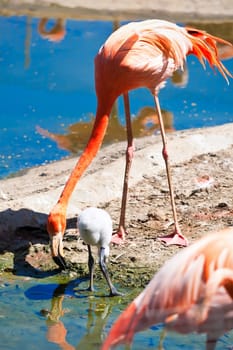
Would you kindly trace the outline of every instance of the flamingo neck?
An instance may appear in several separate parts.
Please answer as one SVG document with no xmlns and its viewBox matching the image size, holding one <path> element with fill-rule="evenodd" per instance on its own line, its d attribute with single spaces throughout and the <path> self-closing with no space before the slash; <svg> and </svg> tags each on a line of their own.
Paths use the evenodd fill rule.
<svg viewBox="0 0 233 350">
<path fill-rule="evenodd" d="M 98 107 L 94 125 L 92 131 L 91 135 L 87 144 L 84 150 L 76 164 L 66 183 L 64 188 L 58 201 L 59 204 L 63 206 L 63 208 L 67 208 L 68 202 L 78 181 L 97 153 L 103 141 L 105 135 L 109 120 L 109 116 L 111 111 L 111 106 L 107 109 L 103 110 L 99 105 Z"/>
</svg>

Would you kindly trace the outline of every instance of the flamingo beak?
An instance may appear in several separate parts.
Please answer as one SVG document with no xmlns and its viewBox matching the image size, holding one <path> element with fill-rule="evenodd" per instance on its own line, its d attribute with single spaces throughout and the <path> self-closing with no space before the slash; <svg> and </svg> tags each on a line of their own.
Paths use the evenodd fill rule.
<svg viewBox="0 0 233 350">
<path fill-rule="evenodd" d="M 63 270 L 64 270 L 68 267 L 64 258 L 63 248 L 62 233 L 58 233 L 58 234 L 51 236 L 50 237 L 50 243 L 52 256 L 55 263 Z"/>
</svg>

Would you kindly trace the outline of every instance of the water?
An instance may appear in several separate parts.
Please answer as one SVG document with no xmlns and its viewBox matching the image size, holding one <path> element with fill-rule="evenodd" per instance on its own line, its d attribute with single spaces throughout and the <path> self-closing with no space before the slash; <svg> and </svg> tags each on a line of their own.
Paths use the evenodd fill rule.
<svg viewBox="0 0 233 350">
<path fill-rule="evenodd" d="M 50 162 L 80 151 L 83 147 L 90 133 L 90 127 L 88 123 L 95 114 L 96 106 L 96 99 L 94 89 L 94 70 L 93 60 L 99 48 L 115 27 L 121 23 L 67 20 L 65 24 L 66 35 L 63 41 L 53 42 L 43 39 L 38 32 L 39 19 L 23 17 L 0 17 L 0 93 L 1 97 L 0 120 L 0 178 L 25 168 Z M 217 125 L 233 121 L 233 107 L 232 102 L 233 84 L 228 85 L 219 73 L 214 74 L 209 67 L 204 71 L 198 60 L 190 55 L 187 66 L 187 84 L 182 89 L 172 82 L 168 81 L 166 88 L 160 91 L 161 106 L 168 115 L 170 127 L 178 130 L 190 128 Z M 145 134 L 149 134 L 156 131 L 148 125 L 143 125 L 144 133 L 141 125 L 136 124 L 142 109 L 146 107 L 153 108 L 153 100 L 149 92 L 144 88 L 131 92 L 132 115 L 135 122 L 135 136 L 139 137 Z M 116 139 L 125 140 L 124 123 L 124 115 L 121 98 L 116 109 L 115 121 L 118 125 L 110 130 L 106 142 L 112 142 Z M 219 27 L 217 23 L 212 29 L 213 34 L 224 36 L 229 40 L 233 40 L 228 33 L 232 33 L 232 23 L 226 23 L 223 33 L 218 33 Z M 233 73 L 233 59 L 223 61 L 227 68 Z M 41 135 L 37 130 L 37 125 L 49 133 L 50 138 Z"/>
<path fill-rule="evenodd" d="M 52 277 L 42 282 L 31 279 L 16 279 L 0 284 L 0 349 L 14 350 L 18 349 L 33 350 L 43 349 L 50 350 L 62 349 L 73 350 L 98 350 L 113 322 L 131 299 L 136 295 L 137 291 L 125 290 L 126 296 L 120 297 L 108 298 L 104 285 L 98 284 L 96 293 L 80 292 L 88 284 L 84 281 L 75 280 L 58 284 L 58 278 Z M 194 350 L 205 349 L 206 335 L 193 333 L 183 336 L 173 332 L 164 332 L 162 325 L 157 325 L 135 336 L 132 350 L 160 349 L 175 349 Z M 226 334 L 219 339 L 216 349 L 230 349 L 233 339 L 233 331 Z"/>
</svg>

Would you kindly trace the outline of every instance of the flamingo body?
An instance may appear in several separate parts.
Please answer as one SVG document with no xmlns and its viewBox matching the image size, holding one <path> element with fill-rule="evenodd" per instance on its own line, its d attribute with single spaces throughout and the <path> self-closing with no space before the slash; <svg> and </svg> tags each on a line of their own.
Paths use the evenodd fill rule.
<svg viewBox="0 0 233 350">
<path fill-rule="evenodd" d="M 131 126 L 128 91 L 141 87 L 147 87 L 152 92 L 158 112 L 159 121 L 163 145 L 163 156 L 165 161 L 175 228 L 172 235 L 162 239 L 169 244 L 187 245 L 187 239 L 181 234 L 178 223 L 172 186 L 164 128 L 158 96 L 159 89 L 164 86 L 165 82 L 178 68 L 182 69 L 188 54 L 195 54 L 204 66 L 204 60 L 207 60 L 212 67 L 216 67 L 225 78 L 230 74 L 218 58 L 217 43 L 231 44 L 206 32 L 191 28 L 184 28 L 170 22 L 158 20 L 147 20 L 140 22 L 133 22 L 123 26 L 111 34 L 99 51 L 95 58 L 95 83 L 97 99 L 97 110 L 94 125 L 88 143 L 66 183 L 58 201 L 49 214 L 47 228 L 51 241 L 53 258 L 60 267 L 64 268 L 64 260 L 62 238 L 65 232 L 66 212 L 70 197 L 78 181 L 97 153 L 102 143 L 108 124 L 110 114 L 113 104 L 119 95 L 123 95 L 124 99 L 128 142 L 126 154 L 126 163 L 120 219 L 116 242 L 125 237 L 125 215 L 129 173 L 132 160 L 134 147 Z"/>
<path fill-rule="evenodd" d="M 125 92 L 141 87 L 146 87 L 154 93 L 155 88 L 157 93 L 160 88 L 164 86 L 167 78 L 171 76 L 176 69 L 182 68 L 187 54 L 192 47 L 192 43 L 187 34 L 185 29 L 170 22 L 158 20 L 148 20 L 141 22 L 132 22 L 121 27 L 111 35 L 100 49 L 95 59 L 96 75 L 96 90 L 98 98 L 106 98 L 106 94 L 112 95 L 114 99 Z"/>
<path fill-rule="evenodd" d="M 102 347 L 102 350 L 107 350 L 112 348 L 119 344 L 127 343 L 131 343 L 135 333 L 143 330 L 157 323 L 164 323 L 169 328 L 184 333 L 191 331 L 203 331 L 207 330 L 206 321 L 213 313 L 216 317 L 216 309 L 220 311 L 221 316 L 223 321 L 227 311 L 225 305 L 227 305 L 228 310 L 232 310 L 233 286 L 233 228 L 229 228 L 206 236 L 195 243 L 184 249 L 166 262 L 144 290 L 128 307 L 119 317 L 113 325 Z"/>
<path fill-rule="evenodd" d="M 79 232 L 81 237 L 85 243 L 92 246 L 96 246 L 100 249 L 101 247 L 105 248 L 105 257 L 109 257 L 109 245 L 111 241 L 112 233 L 112 221 L 110 215 L 104 210 L 99 208 L 91 207 L 82 211 L 78 218 L 78 226 Z"/>
</svg>

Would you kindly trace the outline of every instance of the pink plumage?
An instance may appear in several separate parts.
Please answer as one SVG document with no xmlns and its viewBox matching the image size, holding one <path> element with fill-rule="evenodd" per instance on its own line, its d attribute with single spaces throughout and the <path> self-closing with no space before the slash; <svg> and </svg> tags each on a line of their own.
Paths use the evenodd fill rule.
<svg viewBox="0 0 233 350">
<path fill-rule="evenodd" d="M 148 20 L 140 22 L 135 22 L 124 25 L 111 34 L 99 51 L 95 59 L 95 80 L 97 100 L 97 111 L 94 126 L 86 147 L 81 155 L 66 184 L 57 203 L 51 211 L 48 218 L 47 229 L 50 237 L 53 257 L 56 262 L 62 269 L 65 265 L 62 247 L 63 247 L 62 239 L 66 226 L 66 213 L 69 200 L 78 181 L 97 153 L 102 143 L 107 128 L 112 107 L 117 97 L 123 94 L 124 98 L 127 134 L 126 164 L 120 218 L 117 234 L 113 236 L 112 242 L 121 243 L 125 236 L 125 216 L 129 174 L 134 148 L 130 114 L 128 91 L 141 87 L 147 87 L 152 93 L 157 110 L 163 145 L 162 153 L 165 161 L 167 175 L 174 221 L 174 233 L 160 238 L 168 244 L 187 245 L 187 239 L 181 232 L 178 222 L 168 158 L 167 145 L 158 95 L 159 89 L 164 86 L 165 82 L 178 68 L 182 68 L 188 54 L 195 54 L 203 65 L 206 59 L 212 67 L 216 67 L 226 79 L 231 75 L 220 61 L 218 56 L 217 43 L 230 44 L 222 39 L 213 36 L 203 31 L 191 28 L 184 28 L 168 21 L 156 20 Z"/>
<path fill-rule="evenodd" d="M 222 323 L 217 329 L 219 331 L 225 328 L 229 329 L 227 325 L 228 311 L 232 314 L 233 282 L 233 228 L 229 228 L 224 230 L 210 234 L 201 239 L 192 245 L 186 248 L 166 262 L 143 291 L 127 308 L 119 317 L 113 325 L 103 345 L 101 350 L 107 350 L 111 349 L 117 345 L 126 343 L 130 344 L 135 334 L 157 323 L 165 323 L 166 327 L 183 333 L 187 333 L 191 331 L 208 332 L 212 329 L 208 330 L 207 321 L 218 322 L 220 318 Z M 213 315 L 217 318 L 213 321 Z"/>
</svg>

